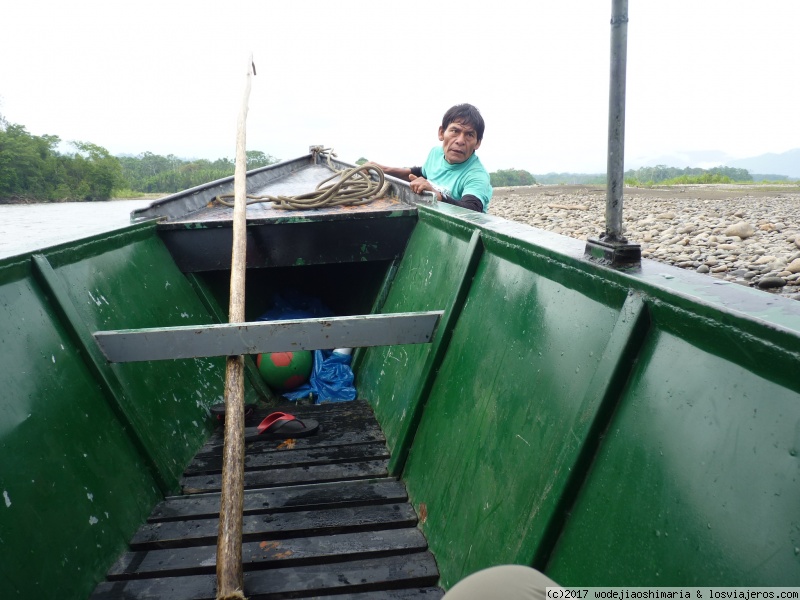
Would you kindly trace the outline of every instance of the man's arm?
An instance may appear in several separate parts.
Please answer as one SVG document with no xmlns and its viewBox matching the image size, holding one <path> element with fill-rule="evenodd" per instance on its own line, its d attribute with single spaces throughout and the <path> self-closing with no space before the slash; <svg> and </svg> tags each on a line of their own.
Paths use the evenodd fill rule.
<svg viewBox="0 0 800 600">
<path fill-rule="evenodd" d="M 409 175 L 415 175 L 417 176 L 421 175 L 421 167 L 415 167 L 410 168 L 400 167 L 392 167 L 381 165 L 376 163 L 372 163 L 378 167 L 387 175 L 401 179 L 405 181 L 409 181 Z"/>
<path fill-rule="evenodd" d="M 432 192 L 436 195 L 437 200 L 454 205 L 479 212 L 483 212 L 483 204 L 479 198 L 471 194 L 466 194 L 459 200 L 445 194 L 440 191 L 435 189 L 431 183 L 423 177 L 419 176 L 414 176 L 412 173 L 410 187 L 416 194 L 422 194 L 427 191 Z"/>
<path fill-rule="evenodd" d="M 478 212 L 483 212 L 483 204 L 477 196 L 470 194 L 466 194 L 459 200 L 437 191 L 423 175 L 421 167 L 401 168 L 389 167 L 372 163 L 382 169 L 385 174 L 412 182 L 410 186 L 412 191 L 418 194 L 422 194 L 426 191 L 430 191 L 436 194 L 437 200 L 471 210 Z"/>
<path fill-rule="evenodd" d="M 469 194 L 464 195 L 461 200 L 456 200 L 450 197 L 439 194 L 444 196 L 441 201 L 478 212 L 483 212 L 483 205 L 480 199 L 473 195 Z"/>
<path fill-rule="evenodd" d="M 469 200 L 471 205 L 464 208 L 470 208 L 479 212 L 485 212 L 485 206 L 491 200 L 492 192 L 489 173 L 482 168 L 478 171 L 476 171 L 464 182 L 461 201 Z"/>
</svg>

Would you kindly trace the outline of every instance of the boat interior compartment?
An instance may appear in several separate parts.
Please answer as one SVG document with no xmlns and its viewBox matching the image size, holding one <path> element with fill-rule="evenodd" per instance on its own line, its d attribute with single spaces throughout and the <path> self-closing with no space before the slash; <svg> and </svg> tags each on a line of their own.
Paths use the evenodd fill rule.
<svg viewBox="0 0 800 600">
<path fill-rule="evenodd" d="M 248 270 L 245 294 L 245 313 L 248 321 L 256 321 L 275 306 L 275 300 L 288 295 L 303 299 L 313 298 L 319 301 L 334 314 L 340 316 L 370 314 L 386 279 L 390 276 L 394 262 L 389 261 L 341 263 L 295 267 L 256 268 Z M 230 292 L 230 272 L 221 270 L 190 274 L 192 280 L 203 285 L 214 298 L 218 306 L 227 314 Z"/>
</svg>

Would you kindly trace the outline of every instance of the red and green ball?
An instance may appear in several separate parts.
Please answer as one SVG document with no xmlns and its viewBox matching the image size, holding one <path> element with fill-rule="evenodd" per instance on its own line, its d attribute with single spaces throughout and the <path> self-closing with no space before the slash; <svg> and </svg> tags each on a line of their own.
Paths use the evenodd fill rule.
<svg viewBox="0 0 800 600">
<path fill-rule="evenodd" d="M 304 349 L 303 351 L 266 353 L 258 355 L 256 361 L 262 377 L 269 387 L 280 391 L 295 389 L 307 381 L 311 373 L 313 365 L 313 353 Z"/>
</svg>

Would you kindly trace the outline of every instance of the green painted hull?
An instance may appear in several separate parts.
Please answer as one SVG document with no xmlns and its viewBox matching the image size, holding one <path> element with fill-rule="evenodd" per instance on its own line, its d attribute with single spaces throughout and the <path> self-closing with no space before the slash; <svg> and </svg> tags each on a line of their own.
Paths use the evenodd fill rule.
<svg viewBox="0 0 800 600">
<path fill-rule="evenodd" d="M 493 564 L 516 563 L 534 565 L 569 586 L 800 585 L 800 466 L 797 455 L 800 444 L 800 305 L 788 300 L 650 263 L 630 273 L 614 272 L 584 260 L 581 243 L 485 218 L 469 231 L 453 232 L 452 222 L 422 207 L 419 220 L 382 310 L 389 312 L 445 307 L 454 316 L 432 347 L 368 349 L 358 371 L 359 393 L 372 400 L 389 439 L 397 473 L 404 477 L 447 588 L 470 573 Z"/>
<path fill-rule="evenodd" d="M 385 432 L 392 455 L 391 469 L 404 479 L 446 586 L 483 567 L 504 563 L 532 564 L 565 585 L 765 585 L 800 585 L 800 375 L 800 303 L 648 262 L 638 271 L 618 272 L 585 260 L 581 242 L 447 206 L 419 207 L 405 250 L 393 260 L 360 256 L 329 264 L 248 269 L 248 318 L 255 319 L 266 296 L 284 286 L 325 281 L 316 291 L 341 314 L 445 310 L 433 344 L 360 349 L 353 361 L 360 396 L 370 401 Z M 109 365 L 90 337 L 94 331 L 212 323 L 225 319 L 227 283 L 225 270 L 186 274 L 176 266 L 156 224 L 147 223 L 110 234 L 0 262 L 0 350 L 2 357 L 0 415 L 0 597 L 87 598 L 157 501 L 175 490 L 183 469 L 214 426 L 207 407 L 223 399 L 223 359 L 199 359 Z M 247 401 L 266 398 L 255 377 L 247 386 Z"/>
<path fill-rule="evenodd" d="M 224 358 L 108 365 L 90 335 L 98 329 L 212 322 L 212 317 L 185 276 L 177 269 L 151 224 L 26 256 L 0 261 L 0 304 L 3 310 L 0 344 L 4 366 L 0 374 L 0 388 L 4 390 L 0 410 L 0 490 L 5 502 L 0 507 L 0 580 L 4 598 L 86 598 L 115 555 L 126 549 L 128 540 L 159 498 L 175 490 L 184 467 L 212 430 L 207 407 L 222 399 Z"/>
</svg>

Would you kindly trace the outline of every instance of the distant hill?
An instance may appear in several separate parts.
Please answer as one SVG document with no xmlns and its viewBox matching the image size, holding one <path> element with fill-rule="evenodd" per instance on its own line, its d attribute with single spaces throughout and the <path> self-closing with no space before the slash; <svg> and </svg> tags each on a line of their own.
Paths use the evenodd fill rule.
<svg viewBox="0 0 800 600">
<path fill-rule="evenodd" d="M 643 167 L 653 167 L 661 165 L 678 168 L 703 168 L 705 169 L 726 164 L 725 163 L 733 158 L 722 151 L 714 150 L 706 151 L 678 151 L 668 154 L 651 157 L 627 157 L 625 163 L 625 170 L 636 169 Z"/>
<path fill-rule="evenodd" d="M 729 161 L 726 166 L 738 168 L 745 168 L 752 174 L 761 173 L 778 174 L 800 178 L 800 147 L 780 154 L 770 153 L 765 154 L 755 157 Z"/>
<path fill-rule="evenodd" d="M 794 178 L 800 178 L 800 147 L 781 153 L 770 153 L 748 158 L 736 159 L 720 151 L 703 151 L 681 152 L 649 158 L 633 159 L 625 165 L 626 170 L 649 166 L 663 165 L 680 168 L 693 167 L 707 169 L 719 166 L 747 169 L 751 174 L 769 174 L 782 175 Z"/>
</svg>

